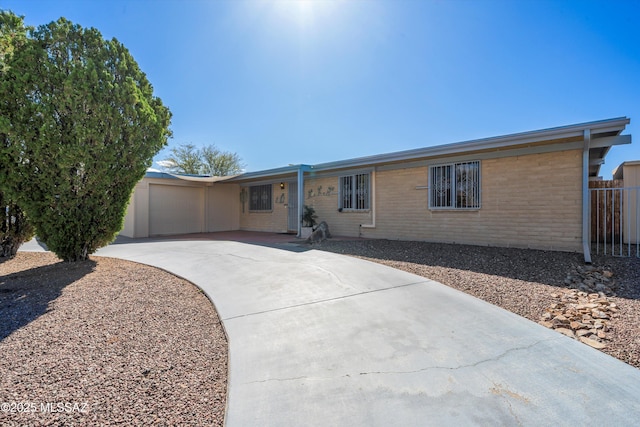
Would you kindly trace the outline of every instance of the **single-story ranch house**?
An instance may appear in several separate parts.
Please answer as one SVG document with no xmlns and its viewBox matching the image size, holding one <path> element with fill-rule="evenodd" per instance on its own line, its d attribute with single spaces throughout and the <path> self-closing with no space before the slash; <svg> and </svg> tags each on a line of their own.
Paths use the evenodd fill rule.
<svg viewBox="0 0 640 427">
<path fill-rule="evenodd" d="M 589 255 L 588 228 L 589 207 L 587 203 L 589 180 L 596 179 L 606 154 L 612 146 L 631 143 L 631 135 L 620 135 L 631 120 L 623 117 L 553 128 L 312 165 L 302 164 L 226 177 L 192 177 L 150 172 L 136 185 L 128 210 L 122 235 L 136 237 L 236 230 L 300 233 L 303 205 L 314 207 L 320 221 L 326 221 L 333 235 L 389 239 L 412 240 L 584 252 L 586 260 Z"/>
</svg>

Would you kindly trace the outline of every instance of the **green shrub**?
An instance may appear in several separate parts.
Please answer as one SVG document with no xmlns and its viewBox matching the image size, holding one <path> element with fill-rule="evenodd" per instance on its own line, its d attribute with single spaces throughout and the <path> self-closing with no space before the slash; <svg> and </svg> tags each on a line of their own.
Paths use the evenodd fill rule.
<svg viewBox="0 0 640 427">
<path fill-rule="evenodd" d="M 18 198 L 16 202 L 22 207 L 37 230 L 39 238 L 62 259 L 68 261 L 82 260 L 99 248 L 111 242 L 122 228 L 126 207 L 135 184 L 143 177 L 155 154 L 165 145 L 169 136 L 170 112 L 153 93 L 153 88 L 127 49 L 115 39 L 106 41 L 95 28 L 85 29 L 63 18 L 35 29 L 18 28 L 15 15 L 3 11 L 0 15 L 0 59 L 0 83 L 3 95 L 0 101 L 0 187 Z"/>
<path fill-rule="evenodd" d="M 304 206 L 303 215 L 303 222 L 305 227 L 314 227 L 316 224 L 317 215 L 315 213 L 315 209 L 310 206 L 306 205 Z"/>
</svg>

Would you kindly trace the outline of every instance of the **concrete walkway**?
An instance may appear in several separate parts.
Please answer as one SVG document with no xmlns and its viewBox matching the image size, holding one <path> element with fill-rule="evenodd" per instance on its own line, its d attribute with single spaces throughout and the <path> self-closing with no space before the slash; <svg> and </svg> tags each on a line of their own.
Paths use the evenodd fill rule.
<svg viewBox="0 0 640 427">
<path fill-rule="evenodd" d="M 204 290 L 214 302 L 229 336 L 230 351 L 227 426 L 307 426 L 542 425 L 638 425 L 640 421 L 640 371 L 607 355 L 511 313 L 430 280 L 373 263 L 284 243 L 272 247 L 231 241 L 181 240 L 135 240 L 101 249 L 96 255 L 122 258 L 160 267 L 194 282 Z"/>
</svg>

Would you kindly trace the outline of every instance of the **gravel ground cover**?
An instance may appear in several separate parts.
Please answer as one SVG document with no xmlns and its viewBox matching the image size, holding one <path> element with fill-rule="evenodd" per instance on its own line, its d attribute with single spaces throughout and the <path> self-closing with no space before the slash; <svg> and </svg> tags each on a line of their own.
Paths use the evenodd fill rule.
<svg viewBox="0 0 640 427">
<path fill-rule="evenodd" d="M 580 266 L 585 266 L 582 254 L 522 249 L 487 247 L 417 242 L 378 240 L 358 240 L 350 241 L 328 240 L 314 246 L 317 249 L 354 256 L 380 263 L 434 280 L 489 302 L 538 323 L 547 309 L 558 302 L 557 295 L 560 290 L 568 287 L 564 280 Z M 640 369 L 640 258 L 597 257 L 592 258 L 593 265 L 612 271 L 616 286 L 615 296 L 609 297 L 619 308 L 618 317 L 610 320 L 606 346 L 602 351 Z"/>
<path fill-rule="evenodd" d="M 19 252 L 15 259 L 0 263 L 0 406 L 0 426 L 51 425 L 62 426 L 111 425 L 134 425 L 182 426 L 223 425 L 226 400 L 227 368 L 227 340 L 213 305 L 197 287 L 164 271 L 127 261 L 97 257 L 87 262 L 63 263 L 50 253 Z"/>
<path fill-rule="evenodd" d="M 50 253 L 21 252 L 15 259 L 0 263 L 0 406 L 0 426 L 47 425 L 223 425 L 226 400 L 227 366 L 227 342 L 218 317 L 210 301 L 192 284 L 155 268 L 120 260 L 96 257 L 85 263 L 62 263 Z M 313 248 L 363 258 L 426 277 L 470 294 L 536 322 L 557 299 L 552 296 L 568 286 L 565 278 L 584 263 L 580 254 L 530 250 L 381 240 L 327 240 Z M 640 369 L 640 260 L 633 258 L 594 257 L 594 265 L 611 270 L 616 283 L 616 295 L 610 297 L 620 309 L 619 316 L 610 321 L 609 341 L 603 351 Z"/>
</svg>

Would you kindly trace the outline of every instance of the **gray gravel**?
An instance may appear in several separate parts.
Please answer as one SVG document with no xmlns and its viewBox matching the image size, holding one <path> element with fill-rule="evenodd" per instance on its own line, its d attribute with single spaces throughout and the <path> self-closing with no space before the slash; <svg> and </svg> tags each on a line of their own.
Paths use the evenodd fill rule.
<svg viewBox="0 0 640 427">
<path fill-rule="evenodd" d="M 382 240 L 328 240 L 314 246 L 317 249 L 360 257 L 429 278 L 477 297 L 535 322 L 539 321 L 547 308 L 558 301 L 551 294 L 557 293 L 559 288 L 565 288 L 564 280 L 577 266 L 584 265 L 582 254 L 522 249 Z M 611 329 L 607 346 L 602 351 L 640 369 L 640 258 L 593 257 L 593 264 L 613 271 L 616 284 L 616 296 L 610 298 L 620 307 L 620 316 L 610 322 Z"/>
<path fill-rule="evenodd" d="M 69 426 L 102 425 L 149 425 L 182 426 L 223 425 L 226 400 L 227 368 L 227 341 L 217 315 L 211 303 L 197 287 L 161 270 L 126 261 L 96 257 L 89 262 L 62 263 L 49 253 L 19 253 L 15 259 L 0 263 L 0 406 L 0 426 L 43 425 Z"/>
</svg>

